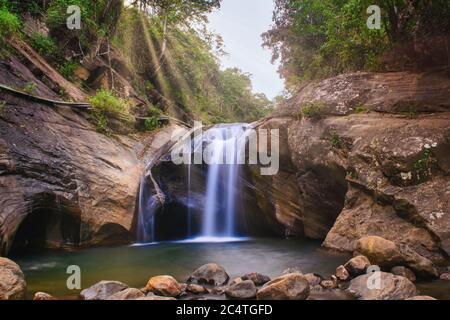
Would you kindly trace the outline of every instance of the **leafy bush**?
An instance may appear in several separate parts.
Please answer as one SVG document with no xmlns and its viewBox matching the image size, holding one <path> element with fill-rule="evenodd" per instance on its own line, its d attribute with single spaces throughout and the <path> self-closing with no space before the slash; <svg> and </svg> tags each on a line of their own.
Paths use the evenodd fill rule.
<svg viewBox="0 0 450 320">
<path fill-rule="evenodd" d="M 29 42 L 30 44 L 38 53 L 47 58 L 56 58 L 58 55 L 58 48 L 56 44 L 52 38 L 48 37 L 37 32 L 33 32 L 29 37 Z"/>
<path fill-rule="evenodd" d="M 128 102 L 120 98 L 113 92 L 109 90 L 102 90 L 104 89 L 97 91 L 96 95 L 90 98 L 90 102 L 94 110 L 103 112 L 107 113 L 111 115 L 129 115 L 129 106 Z"/>
<path fill-rule="evenodd" d="M 159 119 L 156 117 L 152 117 L 145 120 L 144 125 L 146 131 L 152 131 L 160 127 Z"/>
<path fill-rule="evenodd" d="M 306 103 L 302 106 L 301 111 L 304 117 L 311 118 L 316 118 L 320 117 L 322 112 L 323 106 L 320 102 L 309 102 L 307 103 Z"/>
<path fill-rule="evenodd" d="M 62 76 L 69 80 L 73 80 L 74 74 L 79 65 L 77 62 L 73 61 L 67 61 L 61 64 L 60 64 L 58 69 Z"/>
<path fill-rule="evenodd" d="M 9 37 L 14 34 L 18 33 L 20 28 L 20 21 L 17 15 L 11 13 L 8 9 L 4 8 L 0 8 L 0 35 L 1 39 Z"/>
</svg>

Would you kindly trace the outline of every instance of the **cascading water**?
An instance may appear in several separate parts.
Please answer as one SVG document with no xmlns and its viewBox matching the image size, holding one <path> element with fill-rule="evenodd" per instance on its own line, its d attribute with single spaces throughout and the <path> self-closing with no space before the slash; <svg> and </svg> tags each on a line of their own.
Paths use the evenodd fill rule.
<svg viewBox="0 0 450 320">
<path fill-rule="evenodd" d="M 238 200 L 239 187 L 238 183 L 239 167 L 240 167 L 239 160 L 245 150 L 245 126 L 241 125 L 229 125 L 225 126 L 215 127 L 206 132 L 203 141 L 206 142 L 209 153 L 209 162 L 207 182 L 206 201 L 204 212 L 202 233 L 201 236 L 206 238 L 215 237 L 233 237 L 237 235 L 236 226 L 236 203 Z"/>
<path fill-rule="evenodd" d="M 234 124 L 230 125 L 219 125 L 214 127 L 186 142 L 189 146 L 191 161 L 196 158 L 195 154 L 202 154 L 202 163 L 186 164 L 186 193 L 187 197 L 186 206 L 187 219 L 182 223 L 186 223 L 186 235 L 190 238 L 196 237 L 197 240 L 206 242 L 239 236 L 237 229 L 238 206 L 240 199 L 240 183 L 239 174 L 245 155 L 246 131 L 248 126 L 244 124 Z M 144 178 L 140 188 L 137 225 L 138 243 L 144 243 L 153 242 L 159 239 L 155 239 L 155 228 L 157 228 L 156 215 L 161 206 L 156 195 L 150 195 Z M 191 198 L 193 193 L 191 189 L 192 172 L 195 168 L 199 170 L 204 170 L 204 164 L 207 164 L 204 193 L 204 206 L 198 228 L 194 235 L 193 212 L 195 208 L 191 207 L 194 202 Z M 161 214 L 165 214 L 164 210 Z"/>
</svg>

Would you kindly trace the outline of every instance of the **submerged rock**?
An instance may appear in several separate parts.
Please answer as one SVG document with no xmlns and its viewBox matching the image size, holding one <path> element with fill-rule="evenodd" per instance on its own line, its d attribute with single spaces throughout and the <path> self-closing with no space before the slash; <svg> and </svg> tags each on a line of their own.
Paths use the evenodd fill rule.
<svg viewBox="0 0 450 320">
<path fill-rule="evenodd" d="M 360 255 L 349 260 L 344 266 L 347 269 L 351 276 L 355 277 L 360 275 L 365 274 L 367 269 L 371 264 L 368 258 L 364 256 Z"/>
<path fill-rule="evenodd" d="M 300 273 L 293 273 L 289 274 L 286 274 L 272 280 L 264 285 L 257 293 L 257 300 L 305 300 L 309 295 L 310 291 L 310 287 L 308 282 L 304 276 Z"/>
<path fill-rule="evenodd" d="M 176 297 L 180 296 L 182 292 L 182 288 L 178 281 L 170 276 L 165 275 L 161 276 L 152 277 L 147 283 L 146 290 L 153 293 L 157 295 L 168 297 Z"/>
<path fill-rule="evenodd" d="M 145 295 L 141 290 L 134 288 L 129 288 L 122 291 L 120 291 L 108 297 L 107 300 L 135 300 L 139 298 L 144 297 Z"/>
<path fill-rule="evenodd" d="M 255 298 L 257 293 L 257 289 L 254 282 L 250 280 L 244 280 L 244 281 L 231 285 L 225 292 L 228 297 L 236 299 L 250 299 Z"/>
<path fill-rule="evenodd" d="M 257 286 L 261 286 L 270 281 L 271 279 L 271 278 L 265 275 L 257 273 L 253 272 L 255 273 L 250 273 L 243 276 L 242 279 L 245 280 L 251 280 Z"/>
<path fill-rule="evenodd" d="M 88 288 L 81 291 L 80 296 L 85 300 L 105 300 L 111 296 L 115 294 L 128 288 L 126 284 L 116 281 L 101 281 Z"/>
<path fill-rule="evenodd" d="M 226 284 L 229 280 L 229 276 L 226 272 L 224 268 L 214 263 L 210 263 L 202 266 L 196 270 L 194 272 L 188 279 L 188 283 L 207 284 L 216 286 L 220 286 Z"/>
<path fill-rule="evenodd" d="M 58 299 L 51 295 L 47 293 L 41 292 L 36 292 L 33 298 L 34 301 L 45 301 L 58 300 Z"/>
<path fill-rule="evenodd" d="M 24 275 L 22 271 L 18 265 L 9 259 L 0 257 L 0 300 L 15 300 L 24 299 L 26 292 L 26 283 Z"/>
<path fill-rule="evenodd" d="M 406 277 L 408 279 L 412 282 L 414 282 L 416 281 L 416 277 L 414 273 L 414 272 L 407 268 L 402 266 L 396 266 L 391 269 L 391 273 L 395 275 Z"/>
<path fill-rule="evenodd" d="M 404 277 L 394 275 L 390 273 L 381 272 L 377 272 L 360 276 L 352 280 L 347 291 L 355 295 L 358 299 L 365 300 L 403 300 L 417 295 L 417 290 L 415 286 L 411 281 Z"/>
</svg>

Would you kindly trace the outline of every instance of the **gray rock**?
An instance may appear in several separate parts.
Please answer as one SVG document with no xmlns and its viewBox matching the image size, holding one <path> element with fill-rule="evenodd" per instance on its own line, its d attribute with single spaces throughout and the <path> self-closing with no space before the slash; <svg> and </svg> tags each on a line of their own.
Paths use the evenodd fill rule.
<svg viewBox="0 0 450 320">
<path fill-rule="evenodd" d="M 407 268 L 402 266 L 396 266 L 391 269 L 391 273 L 395 275 L 406 277 L 408 279 L 412 282 L 414 282 L 416 281 L 416 277 L 414 273 L 414 272 Z"/>
<path fill-rule="evenodd" d="M 97 283 L 90 287 L 81 291 L 80 296 L 85 300 L 105 300 L 111 296 L 115 294 L 128 288 L 126 284 L 116 281 L 102 281 Z"/>
<path fill-rule="evenodd" d="M 360 276 L 352 280 L 347 291 L 355 295 L 358 299 L 365 300 L 403 300 L 417 295 L 417 290 L 415 286 L 411 281 L 404 277 L 394 275 L 390 273 L 381 272 L 377 272 Z M 378 288 L 372 280 L 374 276 L 378 276 L 380 280 Z"/>
<path fill-rule="evenodd" d="M 196 270 L 194 272 L 188 279 L 188 283 L 207 284 L 216 286 L 220 286 L 226 284 L 229 280 L 229 276 L 226 272 L 224 268 L 216 264 L 212 263 L 208 264 L 202 266 Z"/>
<path fill-rule="evenodd" d="M 443 280 L 450 281 L 450 273 L 445 273 L 440 275 L 440 279 Z"/>
<path fill-rule="evenodd" d="M 236 299 L 250 299 L 255 298 L 257 293 L 257 289 L 254 282 L 250 280 L 245 280 L 243 281 L 235 284 L 229 287 L 225 292 L 228 297 Z"/>
<path fill-rule="evenodd" d="M 303 274 L 303 273 L 300 267 L 292 267 L 285 269 L 282 273 L 282 275 L 294 273 L 298 273 Z"/>
<path fill-rule="evenodd" d="M 141 290 L 134 288 L 129 288 L 124 290 L 123 290 L 116 293 L 108 297 L 106 300 L 135 300 L 139 298 L 145 297 L 145 295 Z"/>
<path fill-rule="evenodd" d="M 309 295 L 310 291 L 310 287 L 306 277 L 299 273 L 292 273 L 290 274 L 286 274 L 272 280 L 264 285 L 257 293 L 257 300 L 305 300 Z"/>
<path fill-rule="evenodd" d="M 0 300 L 18 300 L 24 298 L 26 293 L 26 284 L 24 275 L 20 268 L 17 264 L 10 260 L 6 258 L 0 258 Z"/>
</svg>

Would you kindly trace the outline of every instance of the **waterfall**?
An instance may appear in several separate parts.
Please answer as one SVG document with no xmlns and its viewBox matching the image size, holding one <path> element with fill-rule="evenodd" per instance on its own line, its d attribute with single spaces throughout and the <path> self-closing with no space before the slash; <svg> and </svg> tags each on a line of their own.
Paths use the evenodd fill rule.
<svg viewBox="0 0 450 320">
<path fill-rule="evenodd" d="M 206 195 L 206 202 L 203 220 L 202 237 L 232 237 L 237 236 L 236 225 L 236 203 L 238 199 L 239 188 L 238 181 L 239 170 L 240 164 L 237 162 L 245 149 L 245 125 L 226 125 L 212 128 L 205 133 L 204 141 L 209 149 L 210 163 L 208 169 Z"/>
<path fill-rule="evenodd" d="M 186 212 L 187 216 L 185 230 L 189 238 L 197 237 L 203 241 L 212 241 L 223 238 L 231 238 L 239 236 L 237 229 L 237 220 L 241 189 L 239 175 L 245 153 L 246 133 L 248 125 L 244 124 L 231 124 L 214 126 L 199 136 L 187 142 L 191 151 L 191 159 L 196 158 L 195 154 L 201 153 L 204 163 L 186 164 L 185 174 L 186 188 Z M 137 239 L 139 243 L 147 243 L 156 241 L 155 233 L 156 223 L 156 214 L 165 214 L 164 209 L 159 213 L 160 205 L 157 196 L 151 194 L 144 178 L 143 178 L 140 186 L 138 206 L 137 231 Z M 204 164 L 208 164 L 205 180 L 204 209 L 192 207 L 193 202 L 192 198 L 192 172 L 193 168 L 204 170 Z M 194 218 L 194 210 L 198 216 L 198 209 L 202 210 L 201 218 Z M 194 234 L 194 220 L 201 224 L 195 230 L 199 230 Z"/>
</svg>

